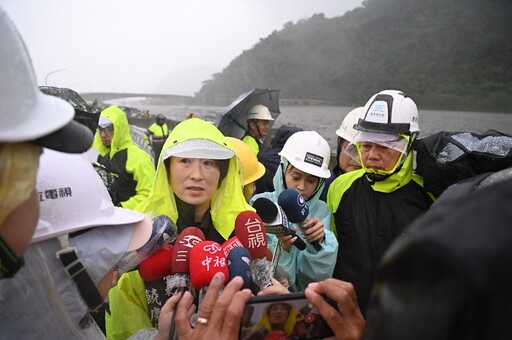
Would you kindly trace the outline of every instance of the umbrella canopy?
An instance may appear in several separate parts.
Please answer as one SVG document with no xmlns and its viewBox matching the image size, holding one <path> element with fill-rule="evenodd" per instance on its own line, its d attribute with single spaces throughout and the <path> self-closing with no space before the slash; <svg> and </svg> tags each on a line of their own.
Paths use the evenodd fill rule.
<svg viewBox="0 0 512 340">
<path fill-rule="evenodd" d="M 273 118 L 275 119 L 280 115 L 279 100 L 279 90 L 259 89 L 254 89 L 242 94 L 237 98 L 228 106 L 223 109 L 218 115 L 216 121 L 216 126 L 225 136 L 229 136 L 241 139 L 246 132 L 247 126 L 247 115 L 250 108 L 259 104 L 267 106 Z M 272 127 L 273 121 L 270 121 L 270 128 Z"/>
<path fill-rule="evenodd" d="M 95 134 L 100 115 L 99 111 L 91 105 L 86 102 L 78 93 L 71 89 L 67 88 L 63 88 L 48 86 L 39 86 L 41 91 L 46 94 L 55 96 L 65 100 L 72 105 L 75 110 L 74 120 L 86 126 Z"/>
</svg>

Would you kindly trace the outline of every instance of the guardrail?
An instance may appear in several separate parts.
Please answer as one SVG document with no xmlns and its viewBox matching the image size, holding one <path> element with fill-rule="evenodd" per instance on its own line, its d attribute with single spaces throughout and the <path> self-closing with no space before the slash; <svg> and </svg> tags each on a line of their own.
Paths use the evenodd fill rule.
<svg viewBox="0 0 512 340">
<path fill-rule="evenodd" d="M 146 131 L 146 129 L 134 125 L 130 125 L 131 136 L 133 141 L 140 147 L 144 150 L 151 156 L 153 157 L 153 155 L 151 147 L 145 142 L 144 135 Z"/>
</svg>

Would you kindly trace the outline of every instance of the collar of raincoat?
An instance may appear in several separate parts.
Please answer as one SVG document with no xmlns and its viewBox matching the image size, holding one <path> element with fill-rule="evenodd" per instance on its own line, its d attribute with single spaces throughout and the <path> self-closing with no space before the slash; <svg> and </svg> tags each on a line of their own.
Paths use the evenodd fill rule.
<svg viewBox="0 0 512 340">
<path fill-rule="evenodd" d="M 110 148 L 103 145 L 100 134 L 97 131 L 94 138 L 93 147 L 103 156 L 110 153 L 110 158 L 112 158 L 117 152 L 126 148 L 133 143 L 130 132 L 129 122 L 124 111 L 117 106 L 113 105 L 105 109 L 101 113 L 101 117 L 104 117 L 112 121 L 114 128 L 114 134 Z"/>
<path fill-rule="evenodd" d="M 236 217 L 244 210 L 255 211 L 245 200 L 242 190 L 242 172 L 239 166 L 239 159 L 234 156 L 229 159 L 229 164 L 227 174 L 212 197 L 210 204 L 210 212 L 215 229 L 227 240 L 233 231 Z M 141 210 L 153 216 L 164 214 L 168 216 L 176 223 L 179 216 L 173 189 L 168 180 L 166 167 L 163 161 L 165 157 L 161 157 L 158 164 L 156 178 L 148 198 L 142 205 Z M 223 134 L 212 124 L 198 118 L 192 118 L 183 121 L 172 130 L 162 149 L 162 155 L 166 155 L 166 150 L 185 141 L 193 139 L 201 139 L 208 140 L 233 151 Z"/>
</svg>

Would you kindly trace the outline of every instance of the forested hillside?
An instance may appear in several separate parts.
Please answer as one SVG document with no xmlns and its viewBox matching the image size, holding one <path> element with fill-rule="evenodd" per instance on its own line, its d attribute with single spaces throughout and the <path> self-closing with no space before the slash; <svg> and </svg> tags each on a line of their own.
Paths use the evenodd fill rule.
<svg viewBox="0 0 512 340">
<path fill-rule="evenodd" d="M 219 98 L 233 98 L 253 87 L 281 89 L 281 98 L 318 100 L 337 105 L 361 105 L 374 93 L 384 89 L 399 89 L 409 94 L 422 108 L 512 112 L 512 0 L 366 0 L 362 6 L 339 17 L 328 19 L 321 13 L 295 23 L 288 23 L 280 30 L 263 39 L 236 58 L 221 72 L 205 82 L 195 98 L 206 103 L 212 103 Z"/>
</svg>

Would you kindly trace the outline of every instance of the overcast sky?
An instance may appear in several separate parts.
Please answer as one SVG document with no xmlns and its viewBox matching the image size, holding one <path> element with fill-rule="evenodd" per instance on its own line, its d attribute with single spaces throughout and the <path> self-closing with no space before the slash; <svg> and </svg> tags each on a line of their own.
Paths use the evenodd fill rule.
<svg viewBox="0 0 512 340">
<path fill-rule="evenodd" d="M 79 92 L 122 92 L 165 93 L 192 95 L 200 89 L 202 81 L 208 79 L 212 73 L 220 72 L 238 55 L 252 47 L 275 30 L 281 30 L 285 23 L 306 19 L 317 13 L 323 13 L 329 18 L 342 15 L 348 10 L 361 6 L 363 0 L 126 0 L 0 0 L 0 5 L 8 14 L 17 27 L 24 39 L 32 59 L 39 84 L 72 88 Z M 161 81 L 167 79 L 165 86 Z"/>
</svg>

